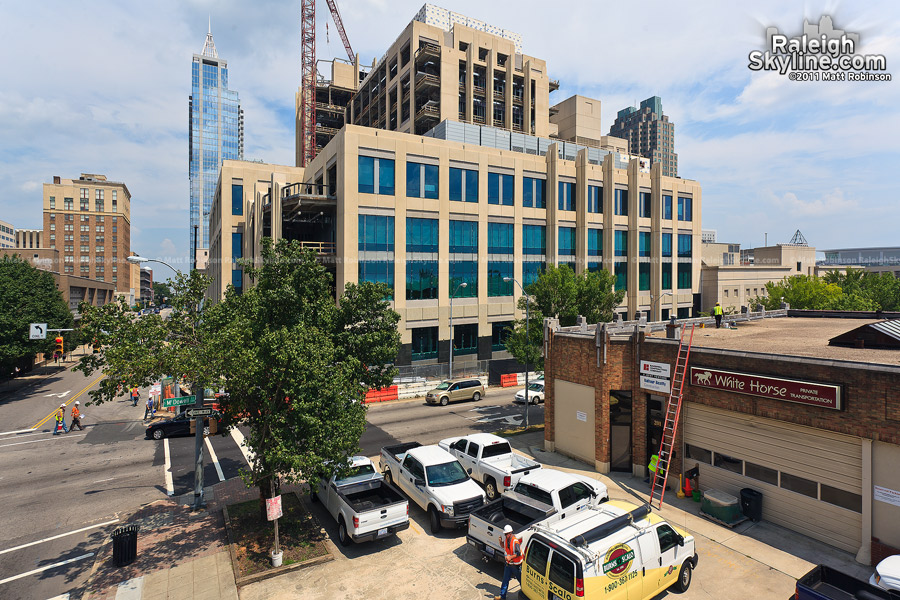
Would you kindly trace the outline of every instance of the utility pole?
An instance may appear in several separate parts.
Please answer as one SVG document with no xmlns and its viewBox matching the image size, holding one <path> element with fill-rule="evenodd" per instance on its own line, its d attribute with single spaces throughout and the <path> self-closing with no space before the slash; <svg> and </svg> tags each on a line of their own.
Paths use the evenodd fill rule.
<svg viewBox="0 0 900 600">
<path fill-rule="evenodd" d="M 195 420 L 195 472 L 194 495 L 194 503 L 192 509 L 196 511 L 205 507 L 205 503 L 203 500 L 203 454 L 202 449 L 204 422 L 204 416 L 197 416 Z M 205 389 L 201 382 L 195 382 L 195 408 L 202 408 L 205 394 Z"/>
<path fill-rule="evenodd" d="M 529 423 L 529 382 L 530 360 L 530 353 L 526 351 L 525 394 L 525 404 L 523 421 L 525 430 L 527 430 Z M 529 322 L 530 318 L 530 297 L 525 291 L 523 286 L 515 279 L 511 277 L 504 277 L 503 281 L 507 283 L 511 281 L 517 283 L 526 299 L 526 340 L 531 347 L 530 336 L 530 327 Z"/>
</svg>

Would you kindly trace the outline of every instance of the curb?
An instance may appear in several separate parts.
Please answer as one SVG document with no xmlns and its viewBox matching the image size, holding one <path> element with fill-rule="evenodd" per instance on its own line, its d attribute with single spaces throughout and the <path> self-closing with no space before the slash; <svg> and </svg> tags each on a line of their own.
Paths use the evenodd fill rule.
<svg viewBox="0 0 900 600">
<path fill-rule="evenodd" d="M 334 561 L 335 557 L 328 543 L 328 537 L 318 520 L 297 492 L 292 492 L 300 504 L 318 526 L 324 537 L 327 554 L 294 564 L 268 569 L 262 572 L 241 577 L 237 576 L 237 559 L 234 547 L 235 546 L 234 535 L 230 523 L 227 506 L 222 507 L 228 540 L 229 553 L 232 563 L 232 568 L 235 573 L 235 583 L 238 588 L 253 583 L 279 576 L 285 573 Z"/>
</svg>

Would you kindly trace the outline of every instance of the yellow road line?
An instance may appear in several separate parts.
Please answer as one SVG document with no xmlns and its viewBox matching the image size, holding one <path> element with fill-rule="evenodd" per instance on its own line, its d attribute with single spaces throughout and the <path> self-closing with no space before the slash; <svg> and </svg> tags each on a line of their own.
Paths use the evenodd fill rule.
<svg viewBox="0 0 900 600">
<path fill-rule="evenodd" d="M 86 392 L 105 376 L 101 376 L 97 378 L 75 395 L 68 399 L 64 404 L 67 406 Z M 36 429 L 44 424 L 49 420 L 54 417 L 58 409 L 57 408 L 32 427 L 32 429 Z"/>
</svg>

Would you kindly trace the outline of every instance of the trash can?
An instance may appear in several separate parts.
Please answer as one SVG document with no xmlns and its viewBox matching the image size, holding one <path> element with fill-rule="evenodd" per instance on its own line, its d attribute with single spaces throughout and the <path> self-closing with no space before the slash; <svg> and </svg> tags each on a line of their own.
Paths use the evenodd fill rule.
<svg viewBox="0 0 900 600">
<path fill-rule="evenodd" d="M 138 527 L 134 524 L 116 529 L 112 534 L 113 544 L 113 562 L 116 567 L 120 567 L 125 566 L 131 563 L 136 559 L 137 549 L 137 537 Z"/>
<path fill-rule="evenodd" d="M 762 500 L 763 496 L 761 492 L 751 488 L 743 488 L 741 491 L 741 506 L 743 514 L 754 522 L 760 521 L 762 516 Z"/>
</svg>

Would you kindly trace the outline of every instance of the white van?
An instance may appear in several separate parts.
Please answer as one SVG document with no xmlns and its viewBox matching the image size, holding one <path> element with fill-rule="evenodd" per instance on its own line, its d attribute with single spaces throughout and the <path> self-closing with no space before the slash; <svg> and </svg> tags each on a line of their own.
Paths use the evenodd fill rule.
<svg viewBox="0 0 900 600">
<path fill-rule="evenodd" d="M 521 583 L 523 595 L 531 600 L 571 600 L 575 598 L 594 600 L 649 600 L 670 587 L 682 592 L 687 590 L 691 582 L 692 572 L 698 561 L 692 536 L 675 528 L 650 510 L 648 505 L 640 507 L 621 501 L 611 501 L 585 509 L 548 527 L 537 526 L 526 547 Z"/>
</svg>

